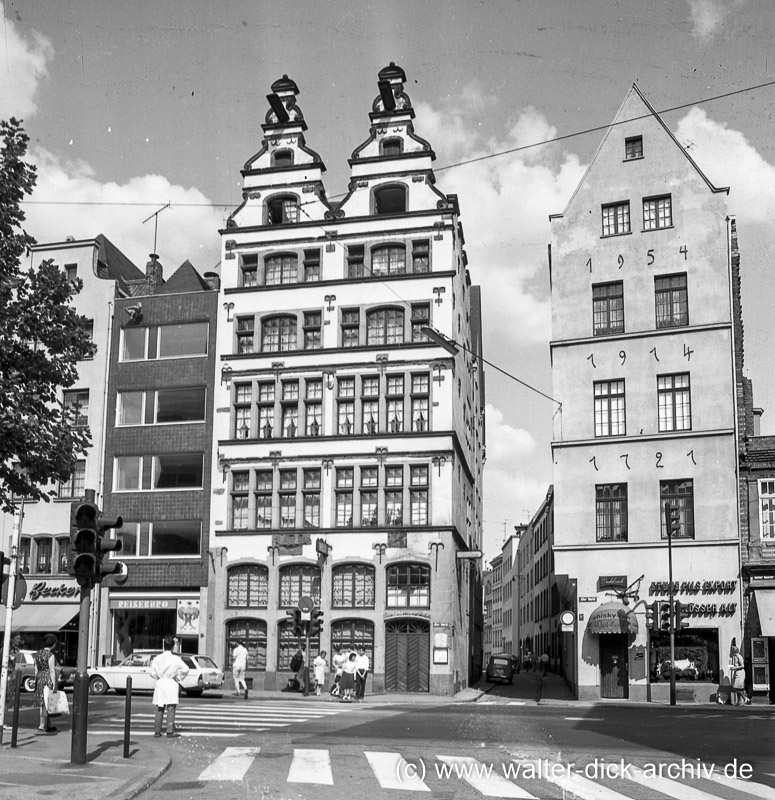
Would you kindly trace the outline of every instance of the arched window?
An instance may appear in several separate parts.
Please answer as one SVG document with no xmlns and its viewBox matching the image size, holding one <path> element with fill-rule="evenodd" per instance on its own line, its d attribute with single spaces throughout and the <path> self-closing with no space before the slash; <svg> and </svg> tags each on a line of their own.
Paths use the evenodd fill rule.
<svg viewBox="0 0 775 800">
<path fill-rule="evenodd" d="M 288 167 L 293 165 L 294 161 L 294 154 L 293 150 L 286 148 L 275 151 L 272 155 L 271 160 L 272 167 Z"/>
<path fill-rule="evenodd" d="M 387 157 L 392 157 L 400 155 L 403 151 L 403 140 L 398 137 L 389 137 L 384 139 L 380 143 L 380 155 Z"/>
<path fill-rule="evenodd" d="M 297 349 L 297 319 L 292 316 L 276 316 L 267 318 L 262 321 L 262 352 L 285 352 Z"/>
<path fill-rule="evenodd" d="M 266 206 L 267 211 L 266 220 L 266 225 L 275 225 L 295 223 L 299 222 L 299 202 L 297 197 L 293 195 L 277 195 L 267 199 Z"/>
<path fill-rule="evenodd" d="M 413 563 L 402 563 L 388 566 L 386 570 L 387 584 L 387 607 L 416 608 L 430 608 L 430 569 L 428 565 Z"/>
<path fill-rule="evenodd" d="M 245 607 L 260 608 L 268 608 L 268 567 L 261 565 L 249 564 L 231 567 L 227 574 L 227 608 Z"/>
<path fill-rule="evenodd" d="M 338 648 L 345 652 L 363 649 L 369 658 L 373 670 L 374 666 L 374 623 L 365 620 L 351 619 L 334 621 L 331 626 L 331 650 L 335 652 Z"/>
<path fill-rule="evenodd" d="M 286 672 L 290 671 L 290 663 L 293 656 L 299 647 L 299 637 L 293 633 L 291 622 L 289 619 L 278 622 L 277 670 Z M 313 660 L 319 652 L 320 648 L 320 635 L 314 637 L 310 637 L 310 646 L 306 664 L 311 665 Z"/>
<path fill-rule="evenodd" d="M 269 286 L 274 285 L 298 283 L 298 258 L 296 254 L 280 254 L 266 257 L 264 262 L 265 270 L 265 285 Z"/>
<path fill-rule="evenodd" d="M 266 670 L 267 647 L 267 624 L 264 620 L 250 619 L 237 619 L 226 622 L 226 641 L 227 669 L 232 670 L 232 652 L 238 642 L 243 642 L 248 651 L 247 669 L 252 670 L 258 670 L 262 671 Z"/>
<path fill-rule="evenodd" d="M 319 605 L 321 581 L 320 570 L 317 566 L 307 565 L 290 565 L 280 568 L 280 589 L 279 604 L 280 608 L 291 608 L 297 605 L 301 597 L 305 595 L 311 597 L 314 602 Z"/>
<path fill-rule="evenodd" d="M 374 202 L 374 213 L 377 215 L 385 215 L 401 213 L 407 211 L 406 192 L 406 187 L 401 184 L 393 184 L 375 189 L 373 194 Z"/>
<path fill-rule="evenodd" d="M 367 345 L 375 345 L 384 346 L 390 344 L 400 344 L 404 342 L 404 310 L 389 308 L 387 309 L 380 309 L 367 313 Z"/>
<path fill-rule="evenodd" d="M 372 565 L 352 564 L 346 564 L 333 568 L 333 581 L 332 608 L 374 608 L 375 602 L 375 569 Z"/>
<path fill-rule="evenodd" d="M 389 245 L 371 248 L 371 275 L 376 276 L 402 274 L 406 273 L 406 253 L 404 245 Z"/>
</svg>

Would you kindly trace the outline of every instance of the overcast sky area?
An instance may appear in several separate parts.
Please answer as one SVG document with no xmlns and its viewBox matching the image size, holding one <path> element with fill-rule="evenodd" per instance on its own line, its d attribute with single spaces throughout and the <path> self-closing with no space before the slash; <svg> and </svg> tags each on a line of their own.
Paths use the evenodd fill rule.
<svg viewBox="0 0 775 800">
<path fill-rule="evenodd" d="M 0 41 L 0 118 L 20 117 L 31 139 L 29 159 L 38 166 L 38 185 L 26 210 L 28 232 L 40 242 L 105 235 L 142 269 L 154 244 L 153 222 L 142 221 L 169 201 L 172 205 L 159 216 L 157 249 L 167 277 L 187 258 L 202 273 L 219 265 L 219 229 L 241 198 L 241 167 L 260 148 L 270 83 L 286 73 L 298 83 L 308 146 L 322 154 L 327 197 L 337 200 L 347 189 L 350 153 L 367 137 L 378 72 L 392 60 L 405 69 L 417 133 L 433 145 L 438 188 L 458 195 L 472 281 L 482 286 L 485 357 L 550 396 L 549 214 L 562 212 L 602 137 L 599 127 L 611 123 L 632 82 L 637 84 L 715 186 L 730 186 L 729 213 L 737 216 L 741 255 L 746 373 L 754 382 L 754 402 L 765 409 L 761 432 L 775 434 L 775 382 L 767 348 L 773 314 L 773 252 L 775 248 L 775 83 L 775 36 L 775 4 L 770 0 L 502 0 L 344 1 L 275 3 L 262 0 L 134 0 L 124 3 L 78 0 L 5 0 Z M 487 456 L 484 492 L 484 541 L 487 560 L 497 554 L 505 533 L 532 517 L 551 483 L 551 421 L 557 405 L 490 369 L 487 373 Z"/>
</svg>

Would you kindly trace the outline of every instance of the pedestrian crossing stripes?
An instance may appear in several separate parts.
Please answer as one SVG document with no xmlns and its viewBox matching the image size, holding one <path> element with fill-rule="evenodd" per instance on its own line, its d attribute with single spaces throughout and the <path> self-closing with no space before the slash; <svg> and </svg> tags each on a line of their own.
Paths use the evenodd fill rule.
<svg viewBox="0 0 775 800">
<path fill-rule="evenodd" d="M 179 705 L 176 716 L 176 726 L 181 727 L 181 736 L 237 737 L 249 733 L 264 732 L 289 727 L 293 724 L 327 718 L 352 711 L 354 706 L 292 704 L 263 704 L 253 703 L 237 706 L 212 703 L 211 704 Z M 140 705 L 132 713 L 132 736 L 152 736 L 155 713 L 151 705 L 145 711 Z M 118 716 L 102 720 L 88 729 L 91 735 L 111 735 L 124 728 L 124 717 Z"/>
<path fill-rule="evenodd" d="M 764 800 L 775 800 L 775 788 L 756 782 L 726 776 L 710 771 L 704 773 L 702 778 L 682 780 L 649 774 L 637 765 L 620 762 L 621 771 L 616 780 L 591 778 L 583 774 L 584 770 L 550 759 L 516 759 L 497 765 L 466 756 L 436 754 L 432 757 L 408 759 L 398 752 L 365 751 L 353 755 L 349 750 L 341 755 L 343 780 L 337 781 L 337 766 L 327 748 L 295 748 L 291 752 L 263 751 L 266 758 L 262 761 L 262 748 L 228 747 L 197 776 L 199 782 L 256 780 L 257 773 L 272 781 L 283 778 L 279 766 L 283 757 L 290 758 L 285 783 L 339 787 L 346 792 L 346 783 L 357 774 L 358 791 L 367 796 L 379 789 L 443 794 L 446 798 L 463 783 L 482 797 L 534 800 L 547 797 L 547 784 L 554 788 L 553 796 L 566 797 L 569 793 L 580 800 L 637 800 L 658 794 L 678 800 L 739 800 L 754 797 Z M 361 759 L 365 761 L 362 773 L 354 762 Z M 371 785 L 367 782 L 369 774 L 375 782 Z"/>
</svg>

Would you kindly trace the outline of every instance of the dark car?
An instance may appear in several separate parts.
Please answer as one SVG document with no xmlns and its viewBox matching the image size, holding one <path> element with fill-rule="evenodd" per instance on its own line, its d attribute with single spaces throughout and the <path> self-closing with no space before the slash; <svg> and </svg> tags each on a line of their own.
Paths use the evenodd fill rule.
<svg viewBox="0 0 775 800">
<path fill-rule="evenodd" d="M 35 651 L 31 650 L 19 650 L 16 655 L 16 669 L 21 678 L 22 691 L 29 693 L 34 692 L 35 686 L 35 674 L 34 659 Z M 76 670 L 74 667 L 60 667 L 58 673 L 58 688 L 72 687 Z"/>
<path fill-rule="evenodd" d="M 505 654 L 500 655 L 494 655 L 490 657 L 487 667 L 486 674 L 486 678 L 487 682 L 493 682 L 497 681 L 511 684 L 513 680 L 514 670 L 514 666 L 512 656 Z"/>
</svg>

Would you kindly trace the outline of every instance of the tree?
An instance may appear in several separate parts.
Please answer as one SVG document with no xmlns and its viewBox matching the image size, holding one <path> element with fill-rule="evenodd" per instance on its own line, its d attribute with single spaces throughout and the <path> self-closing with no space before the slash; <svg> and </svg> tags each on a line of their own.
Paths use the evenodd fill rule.
<svg viewBox="0 0 775 800">
<path fill-rule="evenodd" d="M 72 426 L 72 411 L 63 405 L 57 390 L 71 386 L 77 379 L 77 361 L 94 355 L 95 349 L 85 325 L 86 318 L 78 315 L 71 304 L 71 297 L 81 289 L 81 281 L 70 282 L 65 274 L 50 261 L 43 261 L 37 269 L 23 269 L 21 261 L 35 241 L 21 226 L 26 218 L 20 204 L 32 191 L 36 181 L 36 168 L 24 161 L 29 139 L 16 119 L 0 122 L 1 149 L 0 154 L 0 508 L 12 513 L 19 497 L 48 500 L 54 493 L 52 483 L 68 481 L 76 465 L 77 457 L 92 443 L 88 429 Z"/>
</svg>

